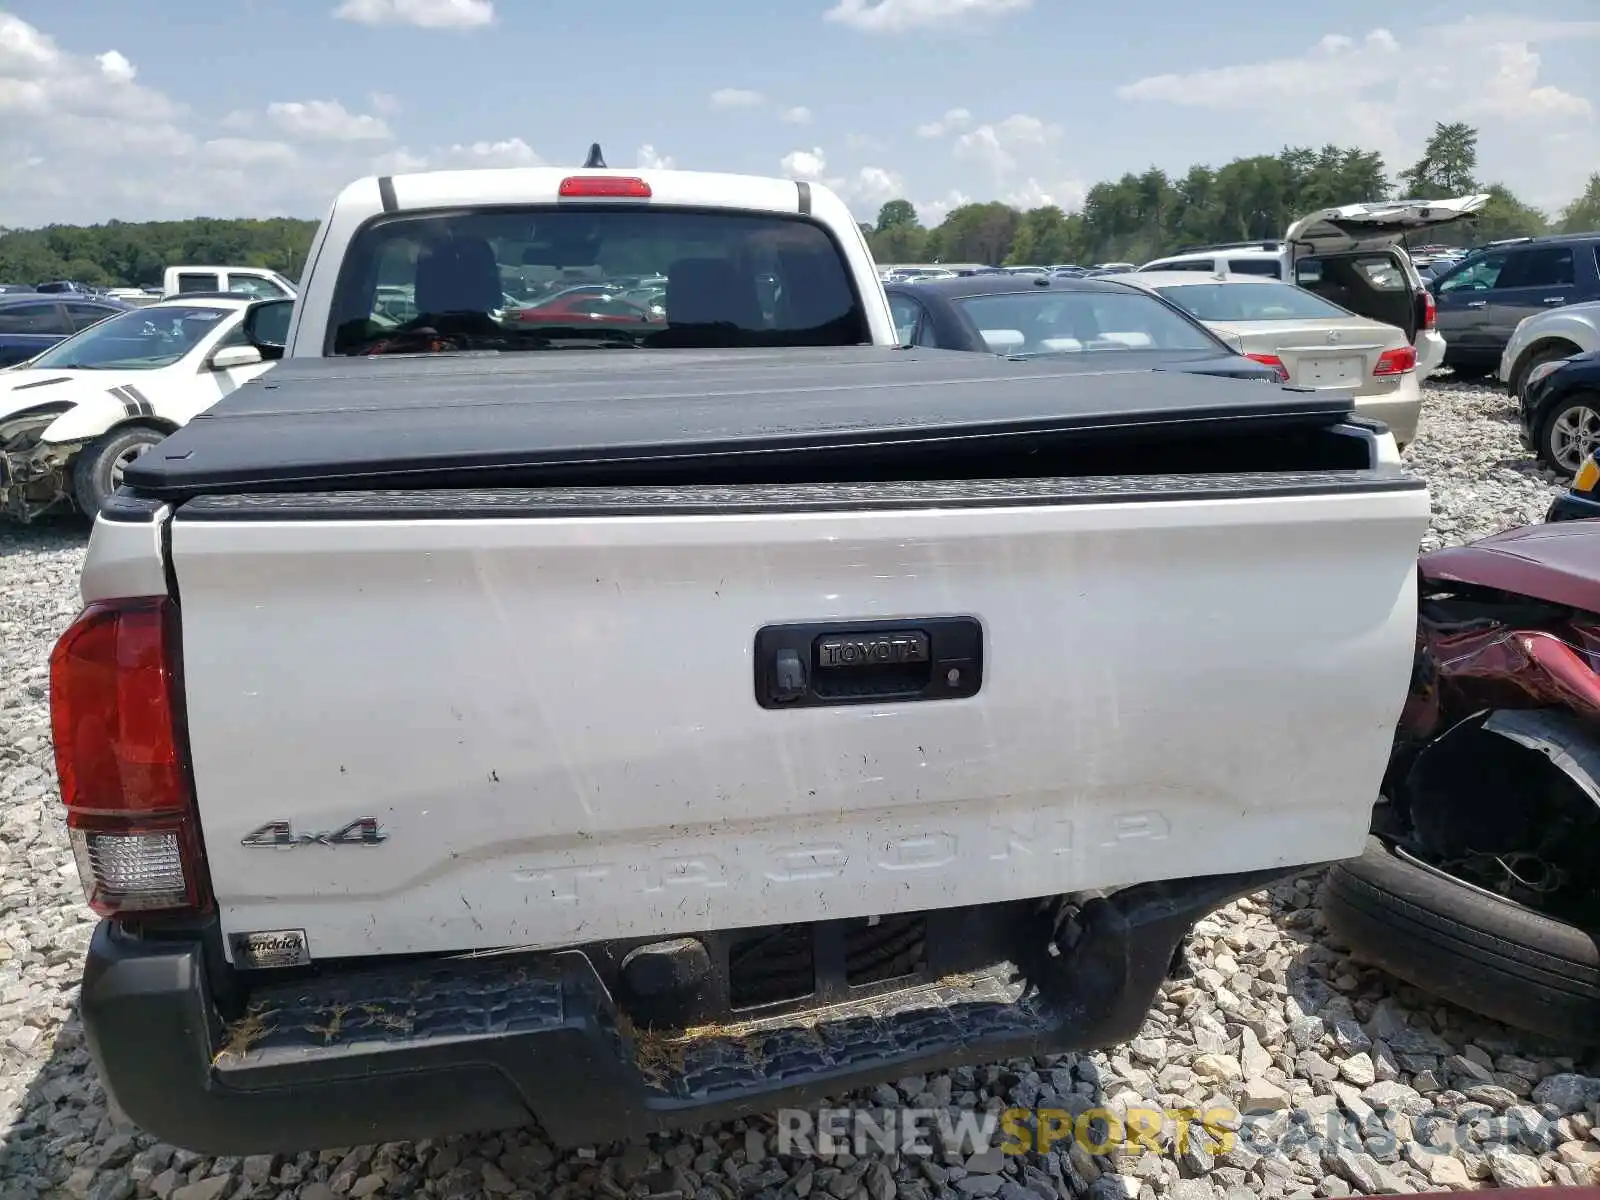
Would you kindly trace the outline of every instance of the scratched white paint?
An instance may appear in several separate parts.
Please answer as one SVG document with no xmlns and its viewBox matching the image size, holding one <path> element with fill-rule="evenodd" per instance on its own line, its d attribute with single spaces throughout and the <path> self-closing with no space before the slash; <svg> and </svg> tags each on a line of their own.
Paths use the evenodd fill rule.
<svg viewBox="0 0 1600 1200">
<path fill-rule="evenodd" d="M 175 524 L 172 551 L 182 596 L 189 724 L 206 845 L 225 930 L 305 929 L 316 957 L 529 945 L 885 913 L 1324 859 L 1359 853 L 1410 670 L 1415 619 L 1414 554 L 1428 514 L 1421 491 L 1395 495 L 843 514 L 535 520 Z M 768 711 L 754 702 L 752 637 L 765 623 L 972 614 L 985 626 L 983 692 L 969 701 Z M 240 837 L 270 819 L 313 833 L 375 815 L 390 835 L 379 847 L 244 848 Z"/>
</svg>

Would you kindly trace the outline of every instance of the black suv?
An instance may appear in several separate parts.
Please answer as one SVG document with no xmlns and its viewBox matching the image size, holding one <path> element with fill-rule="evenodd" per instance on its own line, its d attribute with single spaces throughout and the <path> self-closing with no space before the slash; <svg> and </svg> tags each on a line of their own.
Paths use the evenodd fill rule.
<svg viewBox="0 0 1600 1200">
<path fill-rule="evenodd" d="M 1545 309 L 1600 299 L 1600 231 L 1515 239 L 1493 243 L 1475 251 L 1427 284 L 1437 302 L 1437 328 L 1447 342 L 1444 362 L 1460 376 L 1476 378 L 1497 369 L 1501 355 L 1519 321 Z"/>
</svg>

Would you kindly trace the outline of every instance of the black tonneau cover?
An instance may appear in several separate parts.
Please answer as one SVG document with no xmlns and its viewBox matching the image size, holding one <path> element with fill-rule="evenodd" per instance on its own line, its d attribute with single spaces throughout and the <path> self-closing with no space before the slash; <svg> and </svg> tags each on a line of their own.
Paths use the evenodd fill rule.
<svg viewBox="0 0 1600 1200">
<path fill-rule="evenodd" d="M 175 501 L 215 493 L 416 485 L 447 474 L 453 482 L 516 470 L 528 482 L 615 484 L 637 473 L 764 464 L 803 455 L 807 463 L 854 454 L 909 456 L 992 440 L 1014 447 L 1018 439 L 1132 438 L 1334 425 L 1354 410 L 1350 394 L 1311 393 L 1266 383 L 1157 370 L 1095 370 L 1091 358 L 1007 360 L 965 352 L 866 346 L 769 350 L 578 350 L 503 354 L 282 360 L 127 467 L 124 483 L 140 495 Z"/>
</svg>

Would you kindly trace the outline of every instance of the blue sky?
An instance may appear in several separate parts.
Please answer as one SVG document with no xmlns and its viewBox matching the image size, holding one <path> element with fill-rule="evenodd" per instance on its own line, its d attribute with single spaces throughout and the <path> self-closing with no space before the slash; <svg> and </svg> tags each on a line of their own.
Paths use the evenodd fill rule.
<svg viewBox="0 0 1600 1200">
<path fill-rule="evenodd" d="M 319 215 L 338 186 L 365 173 L 472 164 L 578 163 L 591 140 L 601 140 L 612 165 L 656 164 L 808 177 L 835 186 L 865 220 L 890 196 L 909 197 L 930 221 L 967 198 L 1075 207 L 1089 183 L 1155 165 L 1180 173 L 1189 164 L 1330 141 L 1379 149 L 1395 169 L 1415 158 L 1434 120 L 1466 119 L 1479 127 L 1482 174 L 1551 209 L 1573 198 L 1600 158 L 1600 0 L 1506 0 L 1498 9 L 1353 0 L 1331 9 L 1242 0 L 1130 0 L 1094 5 L 1052 0 L 798 0 L 772 5 L 704 0 L 617 0 L 588 7 L 508 0 L 0 0 L 0 226 L 199 215 Z"/>
</svg>

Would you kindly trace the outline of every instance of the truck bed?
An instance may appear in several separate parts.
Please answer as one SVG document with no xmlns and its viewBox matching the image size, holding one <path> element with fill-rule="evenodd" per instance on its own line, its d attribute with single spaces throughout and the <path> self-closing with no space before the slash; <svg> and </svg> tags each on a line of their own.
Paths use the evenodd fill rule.
<svg viewBox="0 0 1600 1200">
<path fill-rule="evenodd" d="M 1345 420 L 1354 407 L 1350 397 L 1164 371 L 1084 372 L 1081 366 L 1041 360 L 1011 361 L 960 352 L 864 346 L 746 351 L 601 351 L 286 361 L 226 398 L 127 469 L 125 483 L 147 497 L 177 501 L 205 494 L 418 486 L 566 485 L 874 480 L 950 476 L 1084 474 L 1083 468 L 1013 462 L 996 472 L 996 459 L 1077 452 L 1096 461 L 1095 474 L 1161 473 L 1173 467 L 1159 447 L 1216 445 L 1221 458 L 1251 459 L 1250 439 L 1277 438 L 1280 455 L 1297 452 L 1300 438 Z M 1334 466 L 1307 449 L 1304 463 L 1274 463 L 1275 468 Z M 1202 470 L 1229 469 L 1214 456 Z"/>
<path fill-rule="evenodd" d="M 184 691 L 196 794 L 220 923 L 229 940 L 296 930 L 314 960 L 569 945 L 989 904 L 1167 879 L 1283 867 L 1358 852 L 1412 661 L 1416 547 L 1428 515 L 1427 490 L 1343 418 L 1344 401 L 1256 383 L 1152 372 L 1092 374 L 968 354 L 868 350 L 661 355 L 629 351 L 307 364 L 273 371 L 141 458 L 124 523 L 171 513 L 164 551 L 181 618 Z M 382 845 L 287 852 L 272 841 L 326 835 L 355 821 L 384 831 Z M 107 548 L 106 587 L 125 578 Z"/>
</svg>

